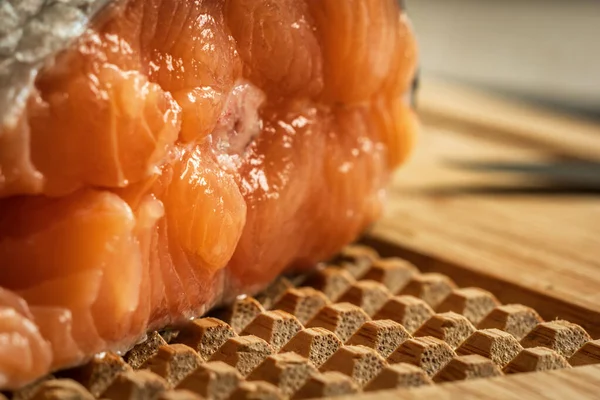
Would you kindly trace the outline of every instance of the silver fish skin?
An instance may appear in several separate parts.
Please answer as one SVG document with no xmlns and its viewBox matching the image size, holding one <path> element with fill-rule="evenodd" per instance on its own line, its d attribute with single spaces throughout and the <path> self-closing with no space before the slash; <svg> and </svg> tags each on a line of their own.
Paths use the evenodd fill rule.
<svg viewBox="0 0 600 400">
<path fill-rule="evenodd" d="M 0 0 L 0 136 L 5 128 L 14 128 L 25 107 L 37 75 L 42 68 L 52 62 L 57 54 L 66 48 L 85 31 L 89 23 L 111 0 Z"/>
</svg>

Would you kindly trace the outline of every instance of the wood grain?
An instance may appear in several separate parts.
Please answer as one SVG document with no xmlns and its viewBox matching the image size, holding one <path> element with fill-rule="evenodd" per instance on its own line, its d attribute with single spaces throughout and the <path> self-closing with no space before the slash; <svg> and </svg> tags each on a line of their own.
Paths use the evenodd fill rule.
<svg viewBox="0 0 600 400">
<path fill-rule="evenodd" d="M 449 85 L 429 82 L 425 85 L 419 105 L 422 111 L 423 129 L 418 147 L 412 159 L 394 178 L 384 216 L 373 228 L 366 241 L 387 256 L 403 256 L 424 271 L 446 273 L 460 286 L 474 286 L 490 290 L 504 303 L 519 303 L 535 308 L 545 320 L 561 318 L 583 325 L 594 338 L 600 337 L 600 196 L 546 194 L 539 189 L 539 183 L 522 177 L 471 173 L 452 168 L 447 161 L 505 161 L 530 162 L 550 160 L 557 156 L 600 160 L 600 126 L 513 104 L 479 93 Z M 519 193 L 523 187 L 531 190 Z"/>
<path fill-rule="evenodd" d="M 427 125 L 441 127 L 445 129 L 456 129 L 464 134 L 495 136 L 502 141 L 512 140 L 517 143 L 529 145 L 537 149 L 543 149 L 550 154 L 598 160 L 600 156 L 600 125 L 594 122 L 561 114 L 516 101 L 510 101 L 470 88 L 432 79 L 426 76 L 419 95 L 419 111 Z"/>
<path fill-rule="evenodd" d="M 339 400 L 381 400 L 404 399 L 408 400 L 425 399 L 495 400 L 499 399 L 508 400 L 520 400 L 525 398 L 531 400 L 597 399 L 600 385 L 600 366 L 585 367 L 565 370 L 524 374 L 459 382 L 455 383 L 429 386 L 406 390 L 383 391 L 339 398 Z"/>
</svg>

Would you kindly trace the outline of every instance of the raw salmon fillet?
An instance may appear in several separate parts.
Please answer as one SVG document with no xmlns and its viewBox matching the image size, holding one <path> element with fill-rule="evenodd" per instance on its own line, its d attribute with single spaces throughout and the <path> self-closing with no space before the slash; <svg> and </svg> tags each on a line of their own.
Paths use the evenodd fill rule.
<svg viewBox="0 0 600 400">
<path fill-rule="evenodd" d="M 415 40 L 406 16 L 396 0 L 130 0 L 112 2 L 71 46 L 45 64 L 19 114 L 0 128 L 0 389 L 15 389 L 53 370 L 80 364 L 98 351 L 126 351 L 150 329 L 156 329 L 204 314 L 212 306 L 261 289 L 283 271 L 309 269 L 355 239 L 379 214 L 388 176 L 410 153 L 417 124 L 408 100 L 417 60 Z"/>
</svg>

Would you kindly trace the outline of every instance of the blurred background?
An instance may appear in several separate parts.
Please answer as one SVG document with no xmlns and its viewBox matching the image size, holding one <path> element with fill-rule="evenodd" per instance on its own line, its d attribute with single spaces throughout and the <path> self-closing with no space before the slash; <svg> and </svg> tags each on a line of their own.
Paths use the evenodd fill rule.
<svg viewBox="0 0 600 400">
<path fill-rule="evenodd" d="M 438 77 L 472 85 L 509 96 L 517 97 L 572 113 L 600 120 L 600 0 L 406 0 L 407 7 L 416 29 L 421 48 L 421 59 L 424 75 Z"/>
</svg>

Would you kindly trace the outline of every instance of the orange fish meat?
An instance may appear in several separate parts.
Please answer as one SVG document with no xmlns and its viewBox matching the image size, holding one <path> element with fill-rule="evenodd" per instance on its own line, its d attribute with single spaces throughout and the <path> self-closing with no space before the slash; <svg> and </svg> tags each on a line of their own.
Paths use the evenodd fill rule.
<svg viewBox="0 0 600 400">
<path fill-rule="evenodd" d="M 417 62 L 416 42 L 406 15 L 395 0 L 125 0 L 111 2 L 72 44 L 45 63 L 17 112 L 0 127 L 0 389 L 15 389 L 53 370 L 80 364 L 98 351 L 126 351 L 147 332 L 200 315 L 242 293 L 255 293 L 285 270 L 305 270 L 326 259 L 355 238 L 379 216 L 389 174 L 406 159 L 413 145 L 417 122 L 408 100 Z"/>
</svg>

